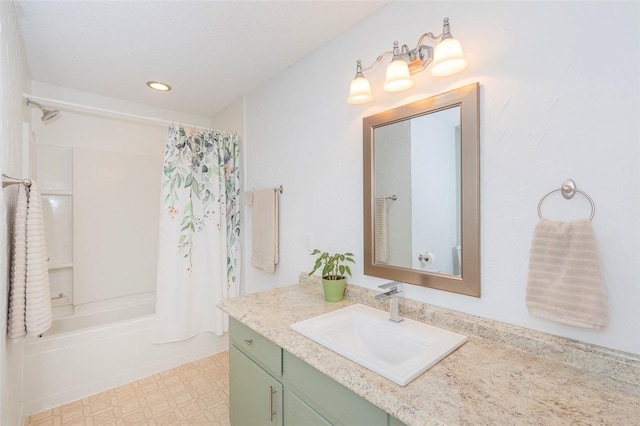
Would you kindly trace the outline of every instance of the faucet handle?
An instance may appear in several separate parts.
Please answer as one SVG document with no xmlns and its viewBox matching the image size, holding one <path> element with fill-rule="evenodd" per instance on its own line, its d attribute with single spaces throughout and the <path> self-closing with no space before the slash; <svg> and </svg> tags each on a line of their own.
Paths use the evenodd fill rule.
<svg viewBox="0 0 640 426">
<path fill-rule="evenodd" d="M 403 292 L 398 288 L 402 283 L 394 281 L 377 286 L 384 290 L 389 290 L 376 296 L 376 299 L 385 300 L 391 296 L 395 296 Z"/>
<path fill-rule="evenodd" d="M 392 281 L 378 286 L 378 288 L 383 289 L 387 289 L 395 287 L 397 289 L 402 283 L 396 281 Z"/>
</svg>

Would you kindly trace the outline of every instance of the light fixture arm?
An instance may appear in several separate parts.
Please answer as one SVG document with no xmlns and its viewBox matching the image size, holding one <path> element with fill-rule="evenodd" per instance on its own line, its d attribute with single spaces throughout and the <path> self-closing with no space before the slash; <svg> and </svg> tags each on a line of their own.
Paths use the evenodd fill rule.
<svg viewBox="0 0 640 426">
<path fill-rule="evenodd" d="M 450 31 L 449 18 L 447 17 L 443 19 L 443 31 L 440 35 L 435 35 L 431 32 L 426 33 L 421 36 L 417 44 L 416 49 L 418 50 L 422 47 L 422 44 L 426 38 L 428 38 L 434 41 L 441 41 L 448 38 L 452 38 Z"/>
<path fill-rule="evenodd" d="M 389 55 L 393 55 L 393 51 L 385 51 L 377 57 L 375 61 L 370 65 L 366 67 L 362 67 L 360 58 L 358 61 L 358 66 L 360 66 L 360 72 L 364 71 L 368 71 L 374 68 L 378 65 L 381 61 L 385 57 Z"/>
<path fill-rule="evenodd" d="M 432 32 L 428 32 L 428 33 L 423 34 L 420 38 L 416 46 L 416 50 L 419 50 L 423 45 L 424 40 L 428 38 L 429 39 L 436 41 L 440 40 L 443 36 L 444 33 L 440 33 L 442 34 L 435 36 Z"/>
</svg>

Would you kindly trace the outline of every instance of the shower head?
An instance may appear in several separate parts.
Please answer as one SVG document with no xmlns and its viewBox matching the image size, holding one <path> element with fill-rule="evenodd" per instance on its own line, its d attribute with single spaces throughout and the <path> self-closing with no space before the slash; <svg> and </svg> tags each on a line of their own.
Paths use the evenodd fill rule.
<svg viewBox="0 0 640 426">
<path fill-rule="evenodd" d="M 57 115 L 59 114 L 59 110 L 50 110 L 46 108 L 40 104 L 27 98 L 27 105 L 28 105 L 32 104 L 36 106 L 41 110 L 43 114 L 41 118 L 41 122 L 45 122 L 53 118 Z"/>
</svg>

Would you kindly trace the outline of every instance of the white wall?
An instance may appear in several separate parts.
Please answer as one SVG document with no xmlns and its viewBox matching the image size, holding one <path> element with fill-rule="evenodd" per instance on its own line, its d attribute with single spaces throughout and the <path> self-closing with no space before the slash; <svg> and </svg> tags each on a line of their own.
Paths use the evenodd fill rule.
<svg viewBox="0 0 640 426">
<path fill-rule="evenodd" d="M 413 235 L 412 246 L 412 268 L 453 275 L 453 253 L 460 242 L 458 235 L 458 228 L 461 218 L 457 210 L 460 203 L 457 199 L 459 195 L 460 179 L 457 175 L 456 158 L 456 135 L 455 128 L 460 121 L 460 108 L 449 109 L 411 120 L 411 137 L 412 141 L 411 160 L 412 222 Z M 424 263 L 419 260 L 418 255 L 430 253 L 431 263 Z"/>
<path fill-rule="evenodd" d="M 383 281 L 362 275 L 362 117 L 474 82 L 480 82 L 482 262 L 482 298 L 476 298 L 412 286 L 405 289 L 407 297 L 481 316 L 640 354 L 640 271 L 639 80 L 639 3 L 614 2 L 394 2 L 248 95 L 246 99 L 246 188 L 284 184 L 285 190 L 280 203 L 280 263 L 275 274 L 269 275 L 245 265 L 245 283 L 249 292 L 296 283 L 299 272 L 309 270 L 312 262 L 305 248 L 308 237 L 313 236 L 315 246 L 325 250 L 354 251 L 359 263 L 350 282 L 372 288 Z M 570 177 L 595 199 L 598 209 L 594 224 L 610 301 L 610 323 L 603 331 L 582 329 L 531 317 L 526 310 L 525 291 L 531 235 L 538 218 L 535 210 L 540 197 Z M 450 17 L 452 34 L 461 41 L 470 65 L 466 71 L 452 77 L 434 78 L 427 72 L 416 75 L 416 88 L 390 95 L 381 91 L 384 66 L 367 73 L 378 99 L 374 103 L 356 107 L 345 102 L 358 57 L 369 64 L 395 40 L 413 45 L 424 31 L 440 32 L 442 17 Z M 572 211 L 576 218 L 588 215 L 588 206 L 583 200 L 549 202 L 545 207 L 549 215 L 560 210 Z"/>
<path fill-rule="evenodd" d="M 22 177 L 24 172 L 23 163 L 23 123 L 26 119 L 26 106 L 22 98 L 23 91 L 29 90 L 28 69 L 24 50 L 17 26 L 14 6 L 12 2 L 0 1 L 0 172 L 16 177 Z M 23 364 L 23 341 L 13 342 L 6 339 L 9 275 L 9 228 L 13 214 L 17 187 L 3 189 L 0 195 L 0 279 L 2 283 L 0 291 L 0 425 L 17 425 L 21 419 L 23 386 L 22 370 Z"/>
</svg>

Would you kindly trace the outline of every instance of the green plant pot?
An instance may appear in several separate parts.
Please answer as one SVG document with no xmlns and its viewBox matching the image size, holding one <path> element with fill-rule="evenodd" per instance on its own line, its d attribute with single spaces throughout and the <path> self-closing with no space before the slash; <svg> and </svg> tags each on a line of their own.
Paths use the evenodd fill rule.
<svg viewBox="0 0 640 426">
<path fill-rule="evenodd" d="M 330 302 L 338 302 L 343 300 L 346 286 L 346 278 L 338 280 L 329 280 L 323 278 L 322 281 L 323 285 L 324 295 L 325 301 Z"/>
</svg>

